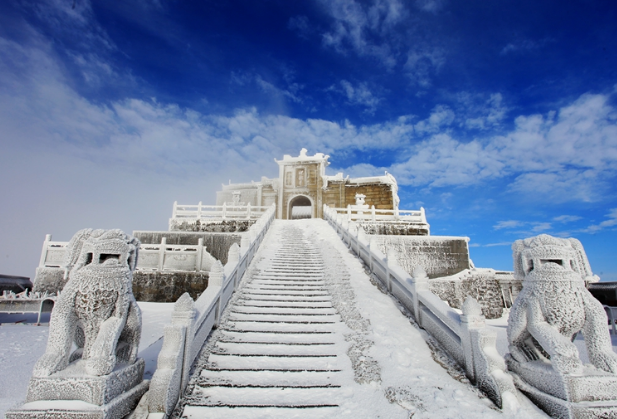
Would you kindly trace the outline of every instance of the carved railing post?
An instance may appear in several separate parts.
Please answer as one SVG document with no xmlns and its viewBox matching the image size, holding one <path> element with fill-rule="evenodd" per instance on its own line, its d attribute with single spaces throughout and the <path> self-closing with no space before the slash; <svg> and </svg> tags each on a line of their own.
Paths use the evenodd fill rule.
<svg viewBox="0 0 617 419">
<path fill-rule="evenodd" d="M 390 270 L 391 265 L 397 264 L 397 257 L 396 252 L 392 249 L 388 249 L 385 261 L 387 269 L 386 270 L 386 282 L 388 291 L 392 292 L 392 288 L 390 274 L 391 268 Z"/>
<path fill-rule="evenodd" d="M 222 287 L 224 283 L 224 271 L 223 266 L 221 262 L 217 260 L 212 266 L 209 275 L 208 288 L 213 287 Z M 215 320 L 215 325 L 219 325 L 221 314 L 222 308 L 219 301 L 217 306 Z"/>
<path fill-rule="evenodd" d="M 192 330 L 192 323 L 195 315 L 194 302 L 188 293 L 184 293 L 176 302 L 172 314 L 172 324 L 165 326 L 163 346 L 158 356 L 157 367 L 151 381 L 148 396 L 148 412 L 153 413 L 164 413 L 167 417 L 172 413 L 188 379 L 189 366 L 184 365 L 191 348 Z"/>
<path fill-rule="evenodd" d="M 233 266 L 233 265 L 238 263 L 240 258 L 240 248 L 238 244 L 237 243 L 233 243 L 230 247 L 228 253 L 227 264 L 225 265 Z"/>
<path fill-rule="evenodd" d="M 482 314 L 481 307 L 475 299 L 467 295 L 462 308 L 463 313 L 461 316 L 461 342 L 465 357 L 465 368 L 469 379 L 473 382 L 475 382 L 475 377 L 473 353 L 470 334 L 473 330 L 477 331 L 485 326 L 485 318 Z"/>
<path fill-rule="evenodd" d="M 198 241 L 197 249 L 196 262 L 196 271 L 199 272 L 202 270 L 203 250 L 204 250 L 203 239 L 204 238 L 199 238 Z"/>
<path fill-rule="evenodd" d="M 161 242 L 159 250 L 159 254 L 158 267 L 159 271 L 163 271 L 164 267 L 165 256 L 166 248 L 166 237 L 162 237 Z"/>
<path fill-rule="evenodd" d="M 419 293 L 429 290 L 428 277 L 423 267 L 419 265 L 414 268 L 411 279 L 407 279 L 411 289 L 413 301 L 413 313 L 416 321 L 422 328 L 422 321 L 421 317 L 419 297 Z"/>
<path fill-rule="evenodd" d="M 240 250 L 242 255 L 246 254 L 250 246 L 250 238 L 249 238 L 247 233 L 246 233 L 242 235 L 241 239 Z"/>
<path fill-rule="evenodd" d="M 40 260 L 39 265 L 39 267 L 44 267 L 46 262 L 49 243 L 52 239 L 52 235 L 48 233 L 45 237 L 45 241 L 44 241 Z"/>
</svg>

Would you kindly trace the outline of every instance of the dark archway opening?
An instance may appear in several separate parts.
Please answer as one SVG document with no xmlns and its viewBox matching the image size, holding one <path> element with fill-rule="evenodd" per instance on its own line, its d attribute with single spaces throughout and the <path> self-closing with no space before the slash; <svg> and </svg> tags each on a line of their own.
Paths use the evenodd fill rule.
<svg viewBox="0 0 617 419">
<path fill-rule="evenodd" d="M 309 198 L 305 196 L 299 196 L 293 199 L 292 199 L 289 205 L 289 219 L 301 219 L 312 218 L 312 204 Z"/>
</svg>

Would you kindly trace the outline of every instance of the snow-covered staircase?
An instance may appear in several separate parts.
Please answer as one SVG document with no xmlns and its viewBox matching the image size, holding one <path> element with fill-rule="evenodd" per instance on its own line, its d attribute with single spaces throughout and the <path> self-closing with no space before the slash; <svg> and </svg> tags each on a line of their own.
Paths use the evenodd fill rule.
<svg viewBox="0 0 617 419">
<path fill-rule="evenodd" d="M 246 280 L 237 297 L 229 307 L 214 344 L 208 354 L 207 362 L 196 379 L 191 394 L 185 397 L 183 417 L 271 417 L 280 415 L 286 417 L 330 417 L 338 411 L 337 394 L 340 390 L 340 373 L 345 366 L 350 369 L 344 350 L 347 346 L 341 333 L 345 327 L 332 304 L 331 297 L 324 281 L 324 264 L 319 250 L 303 236 L 303 231 L 289 223 L 279 223 L 273 232 L 274 237 L 252 276 Z"/>
</svg>

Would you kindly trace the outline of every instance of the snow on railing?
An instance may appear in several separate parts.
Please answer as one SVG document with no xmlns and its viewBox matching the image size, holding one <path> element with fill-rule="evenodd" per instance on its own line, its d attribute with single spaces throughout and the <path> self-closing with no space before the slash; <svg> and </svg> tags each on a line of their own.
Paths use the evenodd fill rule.
<svg viewBox="0 0 617 419">
<path fill-rule="evenodd" d="M 139 251 L 139 256 L 136 270 L 181 271 L 187 271 L 192 272 L 209 271 L 216 258 L 212 257 L 203 243 L 203 238 L 198 238 L 198 245 L 171 245 L 166 243 L 166 238 L 163 237 L 160 244 L 142 244 Z M 51 235 L 47 235 L 44 243 L 39 265 L 39 267 L 63 268 L 65 252 L 68 242 L 63 242 L 51 241 Z"/>
<path fill-rule="evenodd" d="M 8 314 L 19 313 L 23 314 L 28 313 L 33 313 L 38 314 L 36 326 L 40 324 L 42 313 L 50 313 L 53 309 L 57 296 L 53 295 L 48 295 L 47 293 L 31 292 L 26 291 L 21 293 L 16 294 L 10 291 L 5 290 L 0 297 L 0 313 L 6 313 Z"/>
<path fill-rule="evenodd" d="M 149 414 L 153 417 L 164 418 L 170 415 L 175 407 L 188 382 L 190 368 L 214 326 L 218 325 L 222 313 L 259 247 L 275 216 L 275 208 L 273 204 L 242 237 L 241 246 L 234 244 L 229 251 L 227 264 L 223 267 L 220 261 L 214 263 L 210 272 L 208 286 L 199 298 L 194 302 L 187 292 L 176 301 L 172 315 L 172 323 L 165 326 L 163 346 L 158 358 L 157 368 L 152 378 L 147 396 Z"/>
<path fill-rule="evenodd" d="M 427 221 L 424 208 L 422 207 L 418 210 L 402 210 L 396 209 L 392 210 L 380 209 L 376 209 L 374 205 L 369 208 L 367 204 L 365 208 L 355 205 L 348 205 L 347 208 L 328 208 L 338 214 L 345 215 L 348 221 L 355 221 L 360 220 L 364 221 L 397 222 L 407 222 L 421 224 L 428 224 Z"/>
<path fill-rule="evenodd" d="M 172 219 L 191 219 L 210 220 L 214 219 L 229 220 L 254 220 L 260 218 L 271 207 L 267 206 L 253 206 L 249 203 L 245 205 L 229 205 L 225 202 L 222 206 L 204 205 L 200 202 L 196 205 L 179 205 L 176 200 L 173 206 Z"/>
<path fill-rule="evenodd" d="M 417 323 L 437 340 L 460 366 L 464 368 L 469 379 L 487 394 L 497 406 L 510 410 L 517 409 L 516 391 L 512 378 L 507 372 L 505 361 L 498 353 L 495 346 L 496 334 L 485 326 L 485 320 L 478 302 L 469 296 L 463 306 L 463 314 L 459 314 L 436 295 L 429 290 L 427 275 L 422 267 L 417 267 L 411 276 L 398 265 L 394 254 L 384 255 L 375 241 L 371 240 L 357 224 L 349 219 L 348 215 L 324 205 L 323 216 L 335 229 L 345 243 L 367 264 L 370 269 L 388 289 L 412 314 Z"/>
</svg>

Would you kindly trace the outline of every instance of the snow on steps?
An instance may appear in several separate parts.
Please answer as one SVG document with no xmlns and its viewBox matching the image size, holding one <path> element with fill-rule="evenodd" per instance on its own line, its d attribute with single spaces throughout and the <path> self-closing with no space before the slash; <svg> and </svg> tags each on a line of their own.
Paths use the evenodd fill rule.
<svg viewBox="0 0 617 419">
<path fill-rule="evenodd" d="M 278 248 L 267 262 L 268 267 L 250 278 L 229 310 L 228 320 L 219 327 L 223 333 L 208 355 L 207 362 L 186 402 L 183 415 L 189 418 L 210 417 L 290 417 L 291 412 L 306 417 L 331 417 L 338 406 L 336 393 L 341 391 L 339 374 L 349 363 L 341 349 L 345 347 L 341 319 L 335 310 L 323 279 L 324 266 L 318 249 L 303 238 L 301 231 L 290 227 L 281 235 Z"/>
</svg>

